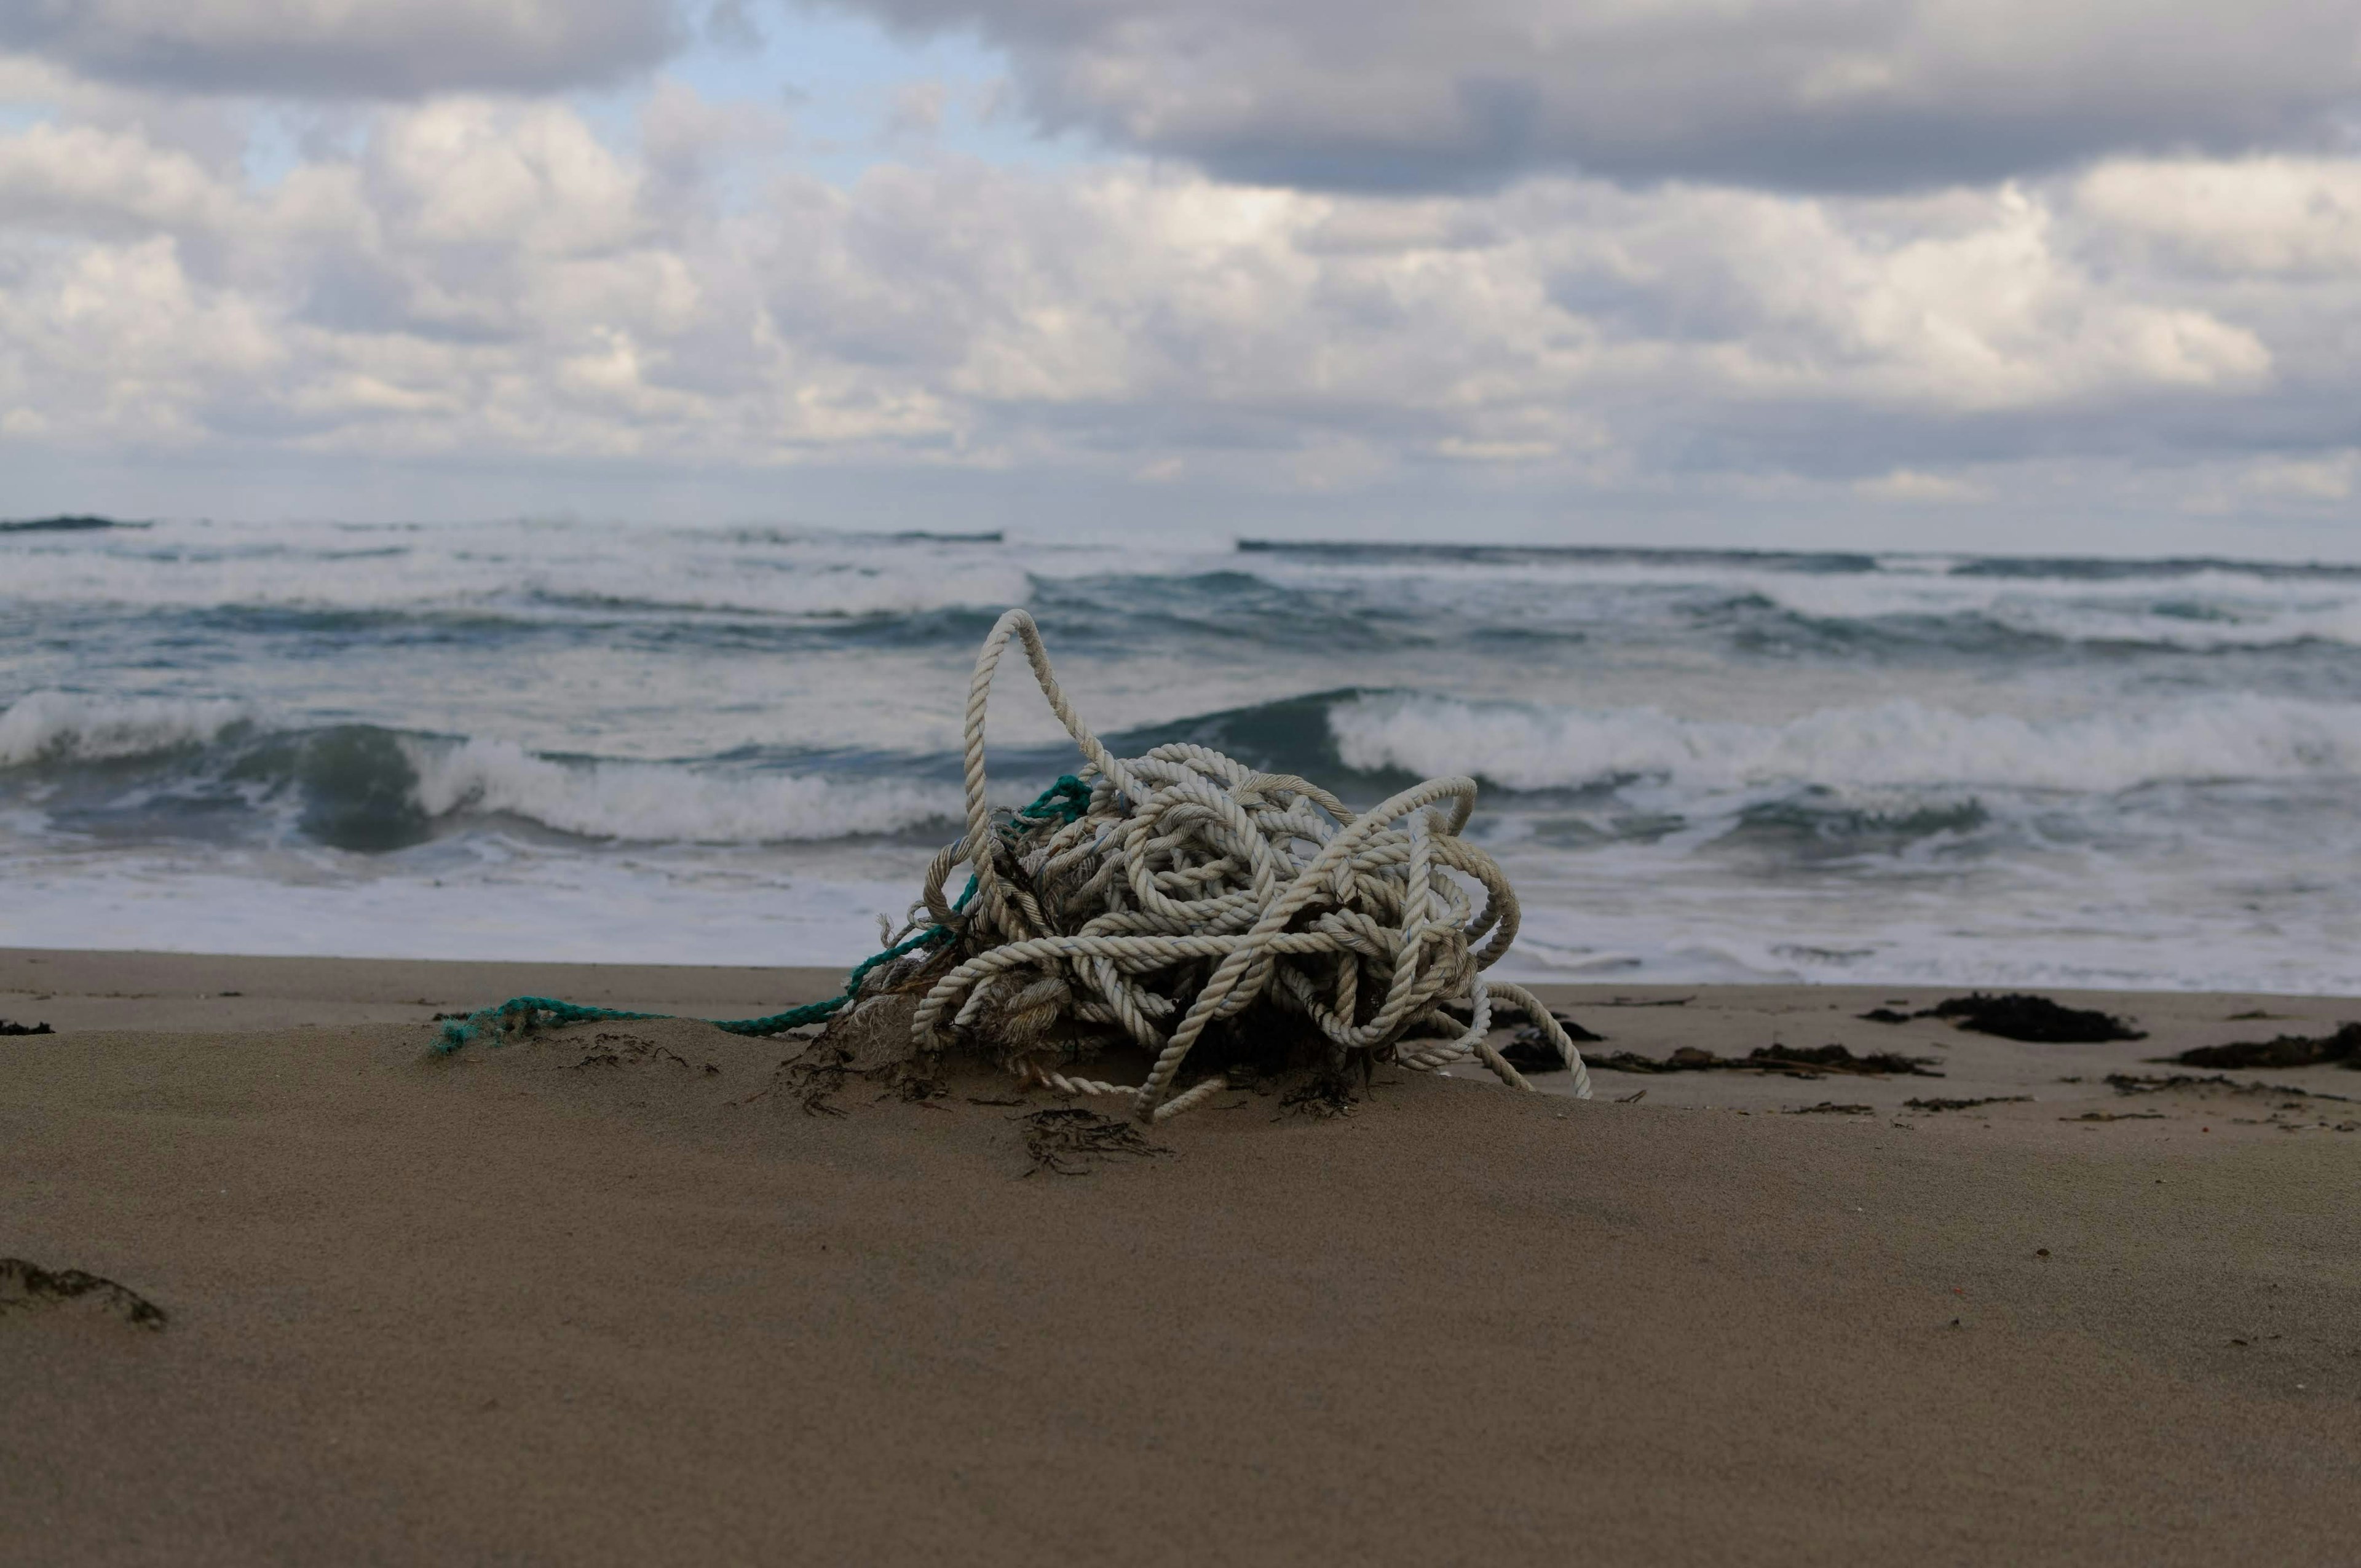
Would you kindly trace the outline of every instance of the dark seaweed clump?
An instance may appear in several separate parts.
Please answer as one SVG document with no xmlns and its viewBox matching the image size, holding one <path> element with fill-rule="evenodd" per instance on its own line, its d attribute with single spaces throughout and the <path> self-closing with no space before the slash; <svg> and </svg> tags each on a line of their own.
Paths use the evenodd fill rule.
<svg viewBox="0 0 2361 1568">
<path fill-rule="evenodd" d="M 2313 1099 L 2352 1103 L 2354 1097 L 2288 1085 L 2254 1081 L 2241 1083 L 2221 1074 L 2203 1077 L 2188 1074 L 2175 1074 L 2167 1076 L 2122 1074 L 2109 1074 L 2103 1080 L 2120 1094 L 2130 1095 L 2162 1091 L 2220 1089 L 2242 1095 Z"/>
<path fill-rule="evenodd" d="M 1904 1102 L 1906 1108 L 1932 1113 L 1966 1110 L 1992 1104 L 2030 1102 L 2033 1097 L 2029 1095 L 2012 1095 L 1972 1098 L 1914 1098 Z"/>
<path fill-rule="evenodd" d="M 1928 1016 L 1954 1020 L 1957 1027 L 2017 1040 L 2040 1043 L 2092 1043 L 2146 1038 L 2146 1034 L 2132 1027 L 2130 1022 L 2095 1010 L 2068 1008 L 2046 997 L 2023 993 L 1976 993 L 1945 1000 L 1935 1006 L 1907 1014 L 1884 1005 L 1858 1015 L 1862 1020 L 1894 1025 Z"/>
<path fill-rule="evenodd" d="M 49 1025 L 43 1021 L 28 1025 L 0 1018 L 0 1036 L 16 1036 L 47 1035 L 54 1033 Z"/>
<path fill-rule="evenodd" d="M 1061 1106 L 1037 1112 L 1022 1118 L 1027 1154 L 1032 1163 L 1021 1175 L 1028 1177 L 1043 1172 L 1069 1176 L 1088 1174 L 1094 1163 L 1119 1157 L 1148 1158 L 1170 1156 L 1170 1149 L 1148 1142 L 1135 1123 L 1103 1115 L 1079 1106 Z"/>
<path fill-rule="evenodd" d="M 169 1320 L 164 1310 L 115 1281 L 75 1268 L 50 1270 L 22 1258 L 0 1256 L 0 1314 L 14 1309 L 55 1306 L 82 1300 L 114 1315 L 130 1326 L 160 1331 Z"/>
<path fill-rule="evenodd" d="M 1642 1073 L 1725 1070 L 1762 1072 L 1810 1080 L 1830 1074 L 1870 1076 L 1890 1075 L 1943 1077 L 1930 1069 L 1931 1058 L 1914 1058 L 1895 1053 L 1879 1052 L 1857 1056 L 1839 1044 L 1814 1047 L 1774 1046 L 1754 1049 L 1745 1058 L 1725 1057 L 1697 1047 L 1681 1047 L 1666 1059 L 1652 1058 L 1626 1051 L 1589 1058 L 1589 1065 L 1604 1069 Z"/>
<path fill-rule="evenodd" d="M 1990 994 L 1980 992 L 1947 1000 L 1920 1014 L 1952 1019 L 1958 1027 L 2016 1040 L 2039 1043 L 2096 1043 L 2146 1038 L 2145 1032 L 2133 1028 L 2128 1021 L 2096 1010 L 2069 1008 L 2045 997 L 2022 993 Z"/>
<path fill-rule="evenodd" d="M 2333 1064 L 2361 1071 L 2361 1022 L 2346 1022 L 2328 1036 L 2279 1036 L 2268 1041 L 2239 1042 L 2191 1048 L 2168 1059 L 2180 1065 L 2217 1069 L 2285 1069 Z"/>
<path fill-rule="evenodd" d="M 1554 1042 L 1546 1037 L 1537 1025 L 1527 1024 L 1515 1031 L 1509 1044 L 1501 1048 L 1501 1056 L 1521 1071 L 1551 1071 L 1563 1069 L 1565 1065 Z M 1578 1044 L 1600 1042 L 1603 1038 L 1569 1016 L 1554 1011 L 1552 1016 L 1572 1041 Z"/>
</svg>

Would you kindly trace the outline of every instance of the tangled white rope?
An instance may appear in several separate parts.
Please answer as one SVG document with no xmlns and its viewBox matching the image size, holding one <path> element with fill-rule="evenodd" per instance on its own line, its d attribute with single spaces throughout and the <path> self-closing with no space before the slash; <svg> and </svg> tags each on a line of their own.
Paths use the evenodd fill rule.
<svg viewBox="0 0 2361 1568">
<path fill-rule="evenodd" d="M 1204 746 L 1173 742 L 1130 760 L 1114 758 L 1064 698 L 1032 617 L 1014 609 L 1002 616 L 979 652 L 964 723 L 967 833 L 929 868 L 923 900 L 929 919 L 959 934 L 945 954 L 913 957 L 903 981 L 930 979 L 911 1025 L 921 1056 L 934 1058 L 960 1027 L 992 1037 L 1012 1070 L 1066 1093 L 1128 1097 L 1141 1120 L 1169 1119 L 1228 1087 L 1222 1071 L 1174 1093 L 1191 1052 L 1253 1009 L 1231 1035 L 1300 1021 L 1317 1032 L 1332 1069 L 1385 1061 L 1428 1072 L 1476 1056 L 1512 1087 L 1532 1088 L 1487 1040 L 1496 1003 L 1521 1010 L 1557 1046 L 1582 1098 L 1592 1092 L 1580 1054 L 1549 1011 L 1523 988 L 1481 977 L 1515 939 L 1519 905 L 1497 863 L 1461 839 L 1477 788 L 1465 776 L 1425 781 L 1358 815 L 1303 778 L 1258 772 Z M 997 663 L 1012 637 L 1021 643 L 1046 699 L 1083 755 L 1088 800 L 1065 812 L 994 817 L 985 794 L 984 716 Z M 1128 1087 L 1070 1075 L 1061 1068 L 1113 1037 L 1128 1036 L 1155 1057 L 1145 1082 Z M 975 879 L 963 910 L 945 902 L 944 883 L 963 863 Z M 1466 882 L 1485 894 L 1479 911 Z"/>
</svg>

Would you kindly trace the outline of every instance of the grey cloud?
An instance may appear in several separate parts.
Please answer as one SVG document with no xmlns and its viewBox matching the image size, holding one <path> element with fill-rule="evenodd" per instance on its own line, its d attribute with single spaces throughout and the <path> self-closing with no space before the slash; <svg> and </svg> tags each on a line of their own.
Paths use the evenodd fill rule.
<svg viewBox="0 0 2361 1568">
<path fill-rule="evenodd" d="M 1572 171 L 1625 181 L 1694 180 L 1791 190 L 1888 192 L 2030 175 L 2125 150 L 2227 151 L 2334 140 L 2337 117 L 2361 100 L 2361 0 L 2199 0 L 2169 6 L 2120 0 L 1637 0 L 1600 6 L 1549 0 L 835 0 L 908 30 L 973 27 L 1011 52 L 1029 108 L 1049 126 L 1087 128 L 1117 145 L 1192 159 L 1224 178 L 1345 192 L 1486 191 L 1537 170 Z"/>
<path fill-rule="evenodd" d="M 610 82 L 655 65 L 683 43 L 687 30 L 674 0 L 11 0 L 0 8 L 0 46 L 43 58 L 91 78 L 133 86 L 203 93 L 247 93 L 316 99 L 412 97 L 446 91 L 542 92 Z M 725 31 L 741 12 L 726 0 L 717 16 Z"/>
</svg>

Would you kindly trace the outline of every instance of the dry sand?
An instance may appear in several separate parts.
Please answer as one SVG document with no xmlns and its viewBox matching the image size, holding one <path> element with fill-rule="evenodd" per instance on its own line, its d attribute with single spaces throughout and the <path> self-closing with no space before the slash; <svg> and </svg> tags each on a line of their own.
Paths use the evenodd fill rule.
<svg viewBox="0 0 2361 1568">
<path fill-rule="evenodd" d="M 1161 1152 L 1030 1175 L 1034 1111 L 984 1077 L 916 1105 L 854 1080 L 820 1116 L 771 1086 L 786 1047 L 677 1022 L 581 1026 L 520 1045 L 431 1057 L 429 1015 L 525 991 L 717 1015 L 766 1011 L 830 989 L 819 970 L 605 969 L 0 952 L 0 1014 L 60 1031 L 0 1040 L 0 1255 L 114 1279 L 170 1314 L 161 1331 L 135 1327 L 96 1298 L 0 1310 L 0 1562 L 1523 1563 L 2336 1562 L 2361 1556 L 2361 1133 L 2342 1132 L 2361 1072 L 2240 1073 L 2315 1095 L 2175 1090 L 2125 1097 L 2102 1081 L 2165 1051 L 2361 1018 L 2361 1003 L 2199 995 L 2059 998 L 2136 1014 L 2156 1037 L 2111 1047 L 2035 1047 L 1851 1016 L 1905 990 L 1554 988 L 1612 1050 L 1842 1044 L 1931 1057 L 1944 1079 L 1600 1075 L 1593 1102 L 1390 1074 L 1351 1116 L 1312 1121 L 1242 1093 L 1155 1131 Z M 1905 1100 L 1999 1093 L 2031 1102 L 1920 1113 Z M 1825 1101 L 1871 1111 L 1780 1114 Z"/>
</svg>

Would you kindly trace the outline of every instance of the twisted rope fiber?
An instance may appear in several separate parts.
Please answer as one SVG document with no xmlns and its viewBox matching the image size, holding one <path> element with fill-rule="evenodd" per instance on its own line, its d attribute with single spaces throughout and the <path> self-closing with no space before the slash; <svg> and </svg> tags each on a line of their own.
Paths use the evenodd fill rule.
<svg viewBox="0 0 2361 1568">
<path fill-rule="evenodd" d="M 1205 746 L 1176 741 L 1128 761 L 1115 758 L 1066 701 L 1031 615 L 1012 609 L 996 623 L 978 656 L 965 716 L 965 835 L 936 856 L 903 937 L 854 970 L 841 996 L 765 1018 L 719 1024 L 735 1033 L 769 1034 L 840 1016 L 847 1005 L 923 990 L 909 1025 L 917 1056 L 931 1064 L 961 1031 L 989 1046 L 1012 1072 L 1064 1094 L 1127 1098 L 1140 1120 L 1163 1120 L 1202 1103 L 1229 1085 L 1221 1070 L 1175 1092 L 1184 1065 L 1210 1033 L 1311 1035 L 1334 1071 L 1386 1061 L 1427 1072 L 1477 1057 L 1508 1085 L 1532 1088 L 1487 1040 L 1496 1001 L 1523 1012 L 1557 1047 L 1583 1099 L 1592 1091 L 1575 1043 L 1529 991 L 1481 976 L 1515 939 L 1519 905 L 1496 861 L 1461 839 L 1477 788 L 1465 776 L 1420 783 L 1359 815 L 1303 778 L 1258 772 Z M 996 821 L 986 794 L 984 718 L 997 665 L 1012 639 L 1021 645 L 1042 693 L 1085 761 L 1032 804 Z M 542 1024 L 651 1016 L 521 997 L 446 1026 L 441 1049 Z M 1120 1086 L 1063 1070 L 1126 1036 L 1154 1057 L 1145 1082 Z M 964 893 L 947 904 L 945 883 L 962 863 L 972 872 Z M 1460 877 L 1484 891 L 1480 912 Z"/>
</svg>

